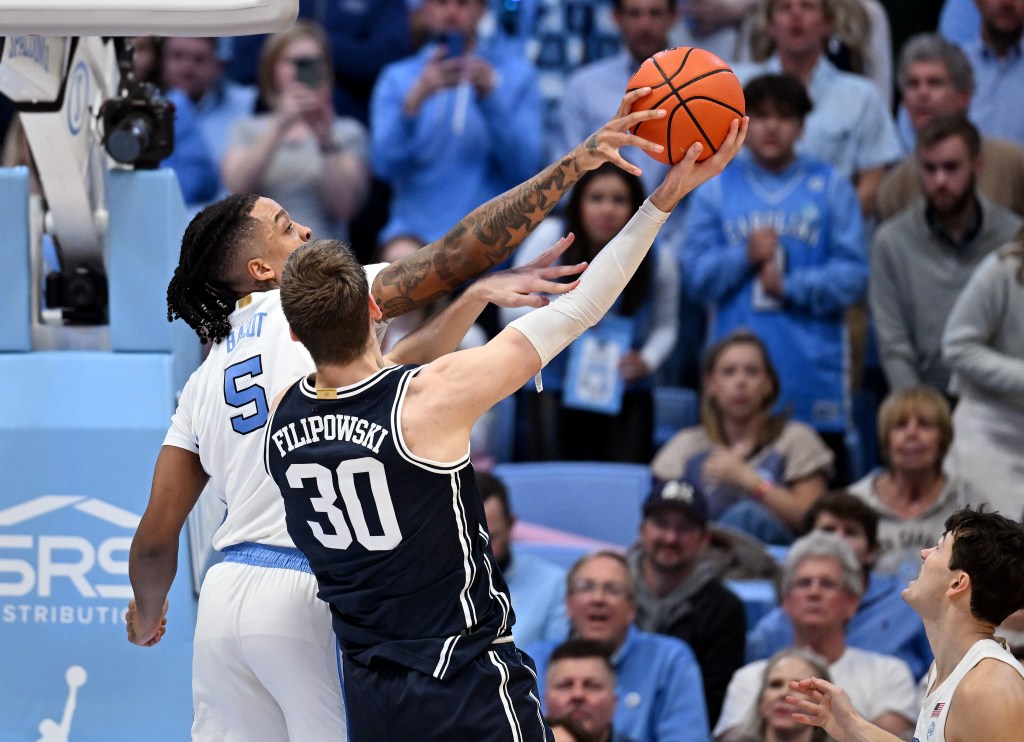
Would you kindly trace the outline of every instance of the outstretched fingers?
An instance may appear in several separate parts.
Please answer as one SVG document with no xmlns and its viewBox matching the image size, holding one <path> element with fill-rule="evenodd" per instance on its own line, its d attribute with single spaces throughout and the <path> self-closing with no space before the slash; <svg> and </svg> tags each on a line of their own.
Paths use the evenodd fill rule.
<svg viewBox="0 0 1024 742">
<path fill-rule="evenodd" d="M 550 303 L 550 296 L 555 296 L 567 293 L 576 288 L 579 284 L 579 279 L 566 283 L 541 280 L 537 279 L 531 289 L 531 293 L 520 295 L 522 302 L 519 306 L 543 307 Z"/>
<path fill-rule="evenodd" d="M 533 260 L 523 266 L 524 269 L 542 268 L 550 266 L 572 245 L 575 240 L 575 235 L 570 232 L 562 237 L 553 245 L 547 249 Z"/>
<path fill-rule="evenodd" d="M 651 86 L 645 86 L 636 89 L 628 90 L 621 99 L 615 118 L 620 119 L 630 114 L 633 106 L 638 100 L 653 92 Z"/>
<path fill-rule="evenodd" d="M 583 143 L 582 166 L 586 169 L 593 169 L 605 162 L 611 162 L 626 171 L 639 176 L 642 169 L 624 159 L 618 151 L 625 146 L 635 146 L 650 152 L 661 152 L 665 147 L 629 132 L 638 124 L 666 116 L 666 111 L 659 109 L 633 111 L 632 107 L 636 101 L 650 93 L 651 88 L 646 87 L 628 91 L 624 95 L 614 118 L 593 134 Z"/>
<path fill-rule="evenodd" d="M 545 268 L 539 268 L 531 272 L 535 277 L 546 280 L 557 279 L 580 274 L 588 267 L 588 263 L 585 261 L 571 265 L 564 265 L 552 266 Z M 561 286 L 566 284 L 557 284 Z"/>
</svg>

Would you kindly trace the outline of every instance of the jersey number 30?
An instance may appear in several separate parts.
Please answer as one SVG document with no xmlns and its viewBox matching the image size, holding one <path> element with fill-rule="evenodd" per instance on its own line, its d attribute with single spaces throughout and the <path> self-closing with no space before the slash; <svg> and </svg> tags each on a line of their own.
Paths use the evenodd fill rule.
<svg viewBox="0 0 1024 742">
<path fill-rule="evenodd" d="M 347 549 L 353 541 L 352 529 L 357 541 L 369 551 L 385 551 L 395 548 L 402 539 L 389 489 L 383 464 L 376 459 L 366 457 L 344 461 L 337 468 L 337 490 L 335 486 L 333 472 L 323 465 L 310 463 L 289 465 L 286 473 L 288 484 L 294 489 L 303 489 L 303 480 L 314 479 L 319 495 L 310 498 L 314 509 L 326 515 L 335 533 L 326 533 L 322 525 L 315 521 L 307 521 L 315 537 L 326 547 L 334 549 Z M 356 488 L 355 479 L 356 474 L 367 474 L 382 531 L 379 535 L 371 535 Z M 339 493 L 344 506 L 344 512 L 336 504 Z M 345 515 L 353 526 L 350 531 Z"/>
</svg>

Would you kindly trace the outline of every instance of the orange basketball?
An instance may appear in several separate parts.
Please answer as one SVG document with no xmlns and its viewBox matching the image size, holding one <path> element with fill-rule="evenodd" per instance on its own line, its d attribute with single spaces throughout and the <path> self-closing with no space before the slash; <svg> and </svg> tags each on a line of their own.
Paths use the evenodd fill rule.
<svg viewBox="0 0 1024 742">
<path fill-rule="evenodd" d="M 689 47 L 679 47 L 661 51 L 644 61 L 630 80 L 627 90 L 650 86 L 653 92 L 633 103 L 633 111 L 661 108 L 667 111 L 666 117 L 639 123 L 630 131 L 648 140 L 663 145 L 665 149 L 659 153 L 646 152 L 652 157 L 669 165 L 680 161 L 691 144 L 698 141 L 705 145 L 699 159 L 703 160 L 712 155 L 723 143 L 732 120 L 745 116 L 745 102 L 741 84 L 727 63 L 704 49 Z"/>
</svg>

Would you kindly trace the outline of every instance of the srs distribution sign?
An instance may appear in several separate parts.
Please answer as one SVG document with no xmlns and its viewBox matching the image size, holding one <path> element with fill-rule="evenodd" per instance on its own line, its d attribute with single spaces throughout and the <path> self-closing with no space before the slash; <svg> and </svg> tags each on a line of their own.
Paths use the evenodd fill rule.
<svg viewBox="0 0 1024 742">
<path fill-rule="evenodd" d="M 138 648 L 127 642 L 123 618 L 132 592 L 128 576 L 128 553 L 140 515 L 98 498 L 81 495 L 43 494 L 0 510 L 0 720 L 0 739 L 66 742 L 73 740 L 165 739 L 181 736 L 190 718 L 175 718 L 170 728 L 161 731 L 160 721 L 142 712 L 133 702 L 142 687 L 169 684 L 188 689 L 189 676 L 166 662 L 173 656 L 177 665 L 187 671 L 189 663 L 176 662 L 191 646 L 191 621 L 181 619 L 177 637 L 152 648 Z M 6 683 L 16 684 L 18 702 L 2 689 Z"/>
<path fill-rule="evenodd" d="M 124 610 L 132 592 L 128 579 L 128 554 L 132 535 L 140 520 L 138 515 L 95 498 L 64 495 L 44 495 L 0 511 L 0 624 L 46 624 L 54 627 L 95 624 L 123 626 Z M 68 507 L 111 526 L 111 535 L 103 537 L 95 529 L 87 534 L 38 531 L 29 527 L 31 521 Z"/>
</svg>

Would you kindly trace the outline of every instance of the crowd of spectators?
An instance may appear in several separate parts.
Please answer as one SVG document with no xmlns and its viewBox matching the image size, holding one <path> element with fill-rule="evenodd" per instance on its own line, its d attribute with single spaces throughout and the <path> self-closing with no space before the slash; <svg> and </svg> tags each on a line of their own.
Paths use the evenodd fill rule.
<svg viewBox="0 0 1024 742">
<path fill-rule="evenodd" d="M 987 503 L 1012 518 L 1024 517 L 1024 178 L 1024 0 L 955 0 L 929 4 L 846 0 L 393 0 L 301 3 L 298 24 L 270 37 L 133 39 L 136 79 L 156 84 L 176 107 L 176 152 L 167 160 L 192 211 L 228 193 L 256 192 L 276 199 L 319 236 L 349 240 L 360 257 L 405 255 L 443 236 L 444 225 L 534 173 L 547 158 L 609 120 L 633 71 L 645 57 L 674 44 L 707 47 L 732 64 L 745 89 L 751 122 L 745 153 L 680 206 L 589 351 L 571 347 L 544 371 L 542 393 L 531 384 L 517 395 L 516 460 L 602 460 L 649 464 L 656 483 L 639 516 L 638 541 L 628 554 L 598 550 L 566 570 L 515 549 L 513 505 L 499 479 L 481 477 L 492 550 L 510 586 L 517 615 L 516 639 L 537 661 L 545 711 L 566 740 L 823 739 L 821 730 L 787 728 L 781 689 L 809 673 L 838 682 L 863 714 L 900 735 L 916 715 L 916 683 L 932 661 L 919 619 L 898 596 L 922 549 L 934 544 L 949 513 L 965 504 Z M 625 223 L 666 168 L 632 147 L 623 154 L 645 171 L 641 179 L 609 165 L 580 179 L 565 204 L 525 241 L 514 261 L 525 264 L 570 230 L 577 240 L 562 262 L 591 261 Z M 710 545 L 715 528 L 787 549 L 778 606 L 750 625 Z M 700 420 L 654 450 L 655 390 L 659 385 L 697 387 Z M 3 104 L 4 165 L 27 162 L 23 135 Z M 468 345 L 479 344 L 515 317 L 513 312 L 485 316 Z M 878 467 L 851 456 L 851 441 L 878 435 Z M 601 381 L 586 378 L 604 346 L 623 338 Z M 473 442 L 477 466 L 493 464 L 486 435 Z M 393 325 L 391 342 L 429 315 L 430 309 Z M 854 398 L 867 402 L 867 420 L 854 421 Z M 595 402 L 606 387 L 612 402 Z"/>
</svg>

